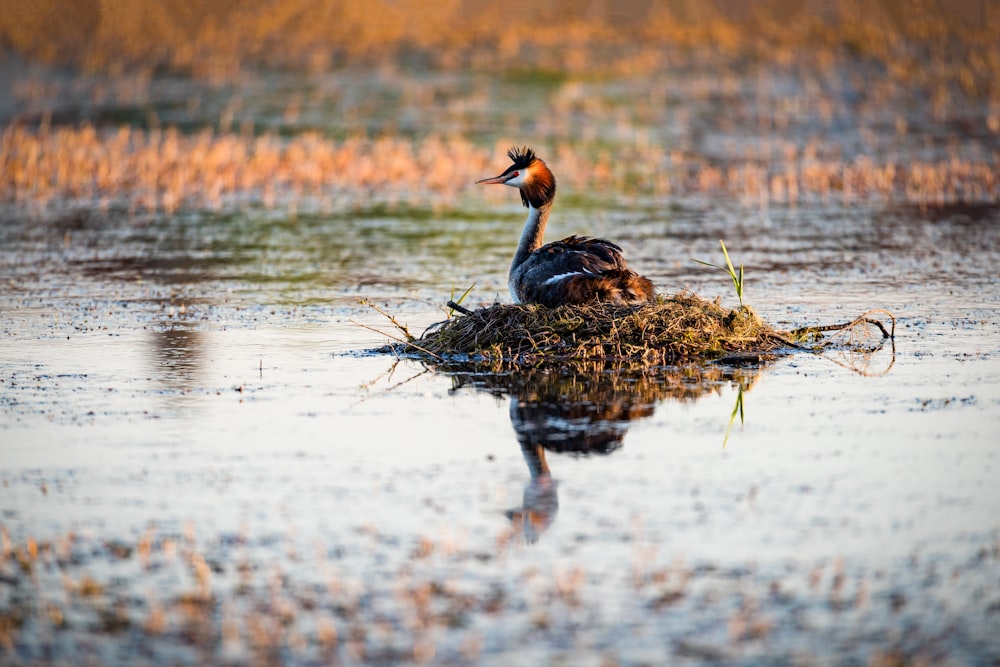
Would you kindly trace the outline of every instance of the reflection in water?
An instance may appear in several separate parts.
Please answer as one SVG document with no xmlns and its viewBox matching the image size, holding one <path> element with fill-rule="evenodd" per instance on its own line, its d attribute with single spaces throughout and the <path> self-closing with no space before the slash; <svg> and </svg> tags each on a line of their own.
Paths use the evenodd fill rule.
<svg viewBox="0 0 1000 667">
<path fill-rule="evenodd" d="M 168 406 L 179 408 L 187 402 L 182 398 L 193 389 L 200 386 L 200 375 L 202 368 L 204 342 L 200 331 L 176 327 L 152 332 L 151 363 L 154 369 L 153 379 L 157 381 Z"/>
<path fill-rule="evenodd" d="M 555 517 L 558 507 L 558 499 L 556 483 L 552 476 L 545 458 L 544 444 L 527 445 L 518 432 L 524 457 L 531 475 L 530 480 L 524 490 L 522 506 L 508 510 L 506 515 L 516 529 L 520 530 L 526 541 L 530 543 L 536 541 L 539 535 L 548 529 Z M 517 399 L 512 399 L 512 422 L 514 413 L 513 406 Z"/>
<path fill-rule="evenodd" d="M 673 368 L 624 367 L 620 364 L 589 364 L 584 367 L 524 370 L 508 374 L 487 374 L 459 369 L 449 369 L 454 389 L 466 387 L 510 397 L 510 418 L 530 473 L 530 479 L 524 491 L 522 506 L 508 511 L 507 516 L 527 542 L 534 542 L 552 523 L 558 510 L 557 484 L 548 466 L 546 451 L 579 455 L 606 455 L 618 450 L 632 421 L 651 416 L 659 403 L 667 400 L 692 401 L 730 385 L 738 387 L 740 402 L 744 392 L 751 388 L 763 370 L 763 365 L 737 367 L 714 365 Z"/>
<path fill-rule="evenodd" d="M 895 341 L 890 339 L 890 344 L 870 351 L 847 348 L 835 350 L 833 354 L 824 355 L 824 357 L 839 366 L 865 377 L 878 377 L 886 375 L 891 371 L 896 361 Z"/>
</svg>

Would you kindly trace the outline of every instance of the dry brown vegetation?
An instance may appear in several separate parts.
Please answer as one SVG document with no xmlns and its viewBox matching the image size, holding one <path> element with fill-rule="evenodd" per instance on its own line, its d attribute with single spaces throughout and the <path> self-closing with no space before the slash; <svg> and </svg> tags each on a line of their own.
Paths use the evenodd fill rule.
<svg viewBox="0 0 1000 667">
<path fill-rule="evenodd" d="M 824 335 L 833 331 L 842 334 L 839 344 L 850 350 L 870 352 L 894 335 L 894 318 L 883 310 L 879 314 L 893 322 L 891 330 L 867 313 L 850 323 L 798 329 L 789 333 L 774 329 L 747 306 L 727 310 L 718 300 L 709 301 L 684 291 L 670 296 L 658 295 L 654 302 L 639 307 L 599 303 L 548 308 L 535 304 L 495 305 L 468 312 L 435 325 L 417 340 L 391 316 L 372 305 L 403 333 L 395 339 L 400 343 L 387 349 L 411 353 L 435 365 L 459 362 L 490 366 L 493 371 L 516 367 L 584 365 L 576 370 L 593 370 L 587 365 L 625 362 L 645 367 L 720 359 L 743 363 L 760 361 L 779 348 L 801 348 L 803 342 L 810 341 L 810 349 L 822 349 L 831 342 Z"/>
<path fill-rule="evenodd" d="M 576 191 L 647 195 L 706 194 L 731 196 L 753 205 L 875 200 L 929 204 L 1000 201 L 997 138 L 1000 134 L 1000 0 L 971 0 L 955 3 L 841 0 L 832 3 L 647 1 L 572 3 L 494 3 L 448 0 L 429 12 L 417 0 L 358 2 L 283 1 L 183 3 L 109 0 L 87 3 L 46 1 L 12 4 L 0 13 L 0 46 L 30 58 L 69 63 L 79 70 L 107 73 L 90 103 L 103 104 L 101 95 L 125 95 L 124 104 L 142 106 L 153 71 L 178 71 L 236 82 L 242 70 L 259 65 L 324 70 L 355 62 L 389 65 L 416 61 L 441 67 L 643 76 L 651 82 L 692 65 L 723 77 L 718 83 L 703 81 L 680 93 L 696 100 L 738 94 L 741 78 L 728 83 L 724 73 L 738 72 L 749 62 L 765 62 L 796 73 L 807 93 L 777 101 L 745 95 L 721 116 L 763 140 L 727 149 L 723 159 L 644 139 L 650 128 L 663 123 L 662 101 L 616 121 L 623 137 L 611 151 L 595 148 L 593 141 L 573 141 L 580 129 L 563 119 L 579 116 L 584 127 L 596 129 L 619 111 L 598 100 L 559 95 L 537 113 L 548 119 L 537 146 L 556 165 L 560 182 Z M 255 134 L 252 119 L 238 132 L 221 118 L 216 129 L 186 132 L 168 128 L 66 126 L 47 122 L 43 110 L 3 127 L 0 202 L 14 202 L 43 215 L 51 206 L 124 207 L 128 210 L 169 214 L 183 208 L 210 209 L 255 205 L 296 211 L 379 201 L 451 202 L 460 188 L 493 169 L 506 144 L 486 147 L 467 138 L 469 127 L 445 134 L 435 128 L 416 140 L 387 135 L 334 139 L 311 130 L 285 138 Z M 866 62 L 849 76 L 875 76 L 864 84 L 872 99 L 860 110 L 827 91 L 838 88 L 844 62 Z M 966 137 L 958 147 L 938 143 L 931 154 L 893 150 L 929 128 Z M 865 148 L 844 154 L 831 127 L 848 119 L 859 130 Z M 15 96 L 27 103 L 56 94 L 44 82 L 15 80 Z M 783 141 L 783 127 L 790 122 L 817 123 L 818 131 L 804 140 Z M 922 106 L 915 131 L 904 105 Z M 768 94 L 762 81 L 756 95 Z"/>
<path fill-rule="evenodd" d="M 741 98 L 718 115 L 761 140 L 726 149 L 723 159 L 644 139 L 651 128 L 663 124 L 667 97 L 615 121 L 625 140 L 616 140 L 612 151 L 578 140 L 579 127 L 563 119 L 580 117 L 579 124 L 596 132 L 621 110 L 602 100 L 573 97 L 571 86 L 535 113 L 548 119 L 535 144 L 557 168 L 560 183 L 576 191 L 645 195 L 704 194 L 732 196 L 753 205 L 900 200 L 917 204 L 1000 201 L 997 138 L 1000 134 L 1000 0 L 965 0 L 955 3 L 841 0 L 835 2 L 642 0 L 543 3 L 452 0 L 436 3 L 431 13 L 420 0 L 353 2 L 301 0 L 196 3 L 110 0 L 86 2 L 44 1 L 8 4 L 0 14 L 0 46 L 21 56 L 73 65 L 77 71 L 103 73 L 92 103 L 103 104 L 101 95 L 126 95 L 125 105 L 142 107 L 154 72 L 173 71 L 238 83 L 241 72 L 260 65 L 323 71 L 351 63 L 374 63 L 394 71 L 393 81 L 407 81 L 406 74 L 393 69 L 401 63 L 504 72 L 513 70 L 647 78 L 652 84 L 670 73 L 668 87 L 691 65 L 711 74 L 679 93 L 698 102 L 716 96 Z M 45 120 L 44 104 L 3 128 L 0 173 L 0 202 L 13 202 L 42 214 L 54 206 L 123 206 L 129 210 L 170 214 L 178 210 L 256 205 L 296 211 L 398 199 L 452 202 L 459 188 L 493 170 L 506 145 L 486 146 L 467 138 L 475 128 L 463 125 L 447 134 L 435 127 L 415 140 L 387 135 L 335 139 L 307 129 L 288 138 L 255 134 L 252 118 L 240 132 L 222 119 L 210 131 L 53 124 Z M 798 77 L 807 93 L 771 100 L 762 81 L 754 96 L 739 92 L 750 62 L 771 64 Z M 967 136 L 957 148 L 938 142 L 930 154 L 892 148 L 917 142 L 930 124 L 936 132 Z M 834 93 L 844 76 L 875 77 L 863 84 L 871 99 L 859 110 Z M 865 147 L 843 154 L 832 126 L 847 120 L 859 130 Z M 46 82 L 15 80 L 15 97 L 28 103 L 56 94 Z M 805 139 L 782 140 L 788 122 L 813 123 L 818 129 Z M 903 106 L 921 106 L 916 130 Z M 433 107 L 432 96 L 409 104 Z M 845 62 L 864 64 L 847 70 L 837 68 Z M 285 113 L 295 116 L 295 99 Z"/>
<path fill-rule="evenodd" d="M 333 140 L 312 132 L 284 140 L 268 134 L 259 136 L 203 131 L 189 136 L 176 130 L 109 129 L 10 125 L 0 134 L 0 201 L 12 202 L 40 214 L 54 207 L 124 207 L 132 211 L 170 213 L 186 208 L 218 210 L 251 204 L 294 212 L 305 209 L 328 210 L 335 205 L 355 205 L 363 201 L 393 202 L 405 197 L 410 203 L 450 201 L 477 176 L 494 171 L 496 158 L 505 146 L 483 148 L 461 138 L 430 137 L 420 140 L 388 137 Z M 844 203 L 868 200 L 919 203 L 1000 201 L 1000 179 L 993 160 L 958 159 L 878 164 L 863 156 L 849 163 L 794 153 L 783 163 L 767 166 L 753 159 L 717 167 L 703 157 L 673 153 L 657 146 L 625 147 L 614 156 L 593 155 L 585 147 L 562 146 L 551 150 L 557 157 L 560 181 L 577 191 L 614 192 L 622 195 L 723 194 L 757 205 L 829 201 Z"/>
<path fill-rule="evenodd" d="M 639 307 L 597 303 L 591 305 L 548 308 L 537 305 L 496 305 L 454 318 L 421 337 L 419 344 L 425 351 L 443 356 L 456 354 L 511 361 L 530 365 L 538 361 L 556 361 L 606 359 L 633 359 L 649 364 L 667 364 L 685 360 L 711 358 L 734 352 L 766 352 L 782 345 L 778 335 L 748 308 L 729 310 L 691 294 L 680 294 L 669 297 L 659 297 L 655 302 Z"/>
<path fill-rule="evenodd" d="M 898 64 L 896 75 L 922 76 L 905 57 L 914 43 L 934 45 L 933 62 L 967 61 L 973 79 L 997 54 L 996 37 L 1000 12 L 997 0 L 960 0 L 946 4 L 927 0 L 840 0 L 824 2 L 718 0 L 709 4 L 695 0 L 600 0 L 584 3 L 561 0 L 544 3 L 515 0 L 500 3 L 477 0 L 440 0 L 430 12 L 424 0 L 276 0 L 185 2 L 181 0 L 37 0 L 31 3 L 7 2 L 0 13 L 0 42 L 30 57 L 83 64 L 86 68 L 119 70 L 135 67 L 167 67 L 208 75 L 224 75 L 247 65 L 267 64 L 321 69 L 351 61 L 380 61 L 393 54 L 420 54 L 440 65 L 488 65 L 539 60 L 551 68 L 585 71 L 608 66 L 632 70 L 658 64 L 658 56 L 644 47 L 663 44 L 766 58 L 791 59 L 797 49 L 832 52 L 845 48 Z"/>
<path fill-rule="evenodd" d="M 745 568 L 688 561 L 661 548 L 641 521 L 634 518 L 621 528 L 629 547 L 618 568 L 604 569 L 599 561 L 583 559 L 573 568 L 514 561 L 508 556 L 524 539 L 508 526 L 485 551 L 460 531 L 423 532 L 407 558 L 395 559 L 391 549 L 404 549 L 397 534 L 367 523 L 352 534 L 351 558 L 386 559 L 379 569 L 348 568 L 344 557 L 318 543 L 304 547 L 294 530 L 262 538 L 242 527 L 237 534 L 198 534 L 190 522 L 179 535 L 151 527 L 134 538 L 113 540 L 86 530 L 12 536 L 0 528 L 0 570 L 17 603 L 0 610 L 0 646 L 11 664 L 42 664 L 16 652 L 23 645 L 72 655 L 126 655 L 140 664 L 152 654 L 171 664 L 472 664 L 505 661 L 504 643 L 491 642 L 476 618 L 485 617 L 506 642 L 537 642 L 585 660 L 594 647 L 579 637 L 608 631 L 590 603 L 606 593 L 608 578 L 631 600 L 625 610 L 638 621 L 674 629 L 678 616 L 724 627 L 720 640 L 687 651 L 682 630 L 667 635 L 681 659 L 695 654 L 735 662 L 762 639 L 780 639 L 788 608 L 831 608 L 854 621 L 847 628 L 867 628 L 873 615 L 889 617 L 918 605 L 885 583 L 886 574 L 872 567 L 848 577 L 843 557 L 805 564 L 792 561 L 780 580 L 752 564 Z M 932 664 L 941 658 L 940 637 L 919 626 L 906 654 L 857 629 L 843 642 L 870 665 Z M 955 568 L 955 574 L 986 591 L 1000 559 L 1000 545 L 995 534 L 978 555 Z M 947 594 L 947 579 L 925 575 L 934 565 L 930 557 L 914 553 L 903 573 L 911 582 Z M 628 646 L 614 645 L 606 649 L 610 664 L 628 664 Z M 141 646 L 113 654 L 110 648 L 128 641 Z M 719 596 L 743 601 L 720 611 Z M 714 377 L 720 370 L 708 369 L 713 380 L 746 381 L 738 377 Z M 759 602 L 778 597 L 780 604 L 765 606 Z M 754 502 L 755 485 L 743 501 Z"/>
<path fill-rule="evenodd" d="M 432 139 L 419 143 L 397 138 L 329 140 L 311 132 L 285 141 L 271 135 L 216 134 L 209 130 L 188 136 L 174 129 L 148 131 L 126 127 L 104 132 L 93 128 L 43 127 L 35 130 L 14 125 L 6 127 L 0 140 L 0 198 L 44 211 L 50 203 L 128 207 L 132 210 L 172 213 L 180 208 L 219 208 L 250 202 L 268 207 L 279 206 L 293 208 L 306 201 L 328 208 L 340 195 L 363 199 L 377 189 L 380 201 L 407 193 L 451 194 L 469 179 L 456 177 L 456 165 L 487 170 L 487 153 L 464 141 Z"/>
</svg>

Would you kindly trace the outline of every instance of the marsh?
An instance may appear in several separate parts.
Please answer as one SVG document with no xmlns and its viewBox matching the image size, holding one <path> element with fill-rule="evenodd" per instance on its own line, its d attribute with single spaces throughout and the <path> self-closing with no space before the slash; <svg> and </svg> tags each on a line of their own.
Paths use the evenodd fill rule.
<svg viewBox="0 0 1000 667">
<path fill-rule="evenodd" d="M 1000 188 L 998 181 L 997 45 L 970 28 L 953 49 L 925 47 L 891 21 L 809 32 L 796 18 L 768 48 L 722 19 L 680 30 L 649 20 L 654 40 L 581 49 L 574 39 L 601 39 L 602 29 L 496 35 L 496 49 L 446 48 L 453 37 L 402 38 L 425 23 L 356 35 L 354 53 L 317 57 L 322 21 L 280 24 L 302 32 L 281 62 L 256 60 L 268 42 L 225 40 L 212 68 L 193 56 L 212 46 L 210 25 L 186 52 L 163 30 L 165 63 L 116 71 L 95 50 L 74 66 L 26 48 L 0 62 L 13 97 L 0 104 L 3 163 L 0 181 L 0 653 L 5 664 L 401 664 L 902 664 L 989 664 L 999 659 L 1000 493 L 996 442 L 1000 442 Z M 553 239 L 575 233 L 615 239 L 663 294 L 689 291 L 733 309 L 739 304 L 728 275 L 691 260 L 720 263 L 719 239 L 746 272 L 744 299 L 764 321 L 784 329 L 846 320 L 875 307 L 897 317 L 895 342 L 866 355 L 793 353 L 754 364 L 607 365 L 493 372 L 371 353 L 388 342 L 386 318 L 358 301 L 373 302 L 418 334 L 448 316 L 447 302 L 474 285 L 463 303 L 472 309 L 507 300 L 507 271 L 525 213 L 516 197 L 474 186 L 509 145 L 531 142 L 559 175 L 559 206 L 549 223 Z M 119 45 L 138 62 L 149 55 L 139 42 Z M 383 57 L 382 39 L 406 44 Z"/>
</svg>

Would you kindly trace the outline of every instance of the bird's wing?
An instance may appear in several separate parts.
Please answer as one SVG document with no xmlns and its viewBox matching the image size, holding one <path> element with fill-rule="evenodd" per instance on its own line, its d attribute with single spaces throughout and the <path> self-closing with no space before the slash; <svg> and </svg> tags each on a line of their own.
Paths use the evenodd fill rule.
<svg viewBox="0 0 1000 667">
<path fill-rule="evenodd" d="M 618 245 L 607 240 L 576 236 L 571 236 L 561 240 L 549 243 L 536 250 L 534 254 L 539 255 L 549 261 L 555 261 L 563 271 L 582 271 L 588 273 L 601 273 L 617 269 L 622 270 L 627 268 L 621 249 Z M 557 260 L 556 255 L 561 255 Z"/>
</svg>

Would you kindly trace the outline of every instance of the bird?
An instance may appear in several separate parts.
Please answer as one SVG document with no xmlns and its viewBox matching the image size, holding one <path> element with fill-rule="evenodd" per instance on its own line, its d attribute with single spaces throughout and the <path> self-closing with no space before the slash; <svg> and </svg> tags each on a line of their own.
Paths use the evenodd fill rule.
<svg viewBox="0 0 1000 667">
<path fill-rule="evenodd" d="M 655 288 L 651 281 L 628 268 L 620 246 L 608 240 L 575 235 L 543 245 L 544 234 L 556 192 L 556 179 L 546 163 L 538 157 L 532 148 L 513 146 L 507 154 L 512 164 L 498 176 L 479 180 L 476 184 L 500 184 L 517 188 L 528 214 L 508 275 L 510 293 L 515 303 L 536 303 L 548 307 L 606 302 L 621 305 L 638 305 L 654 300 Z"/>
</svg>

